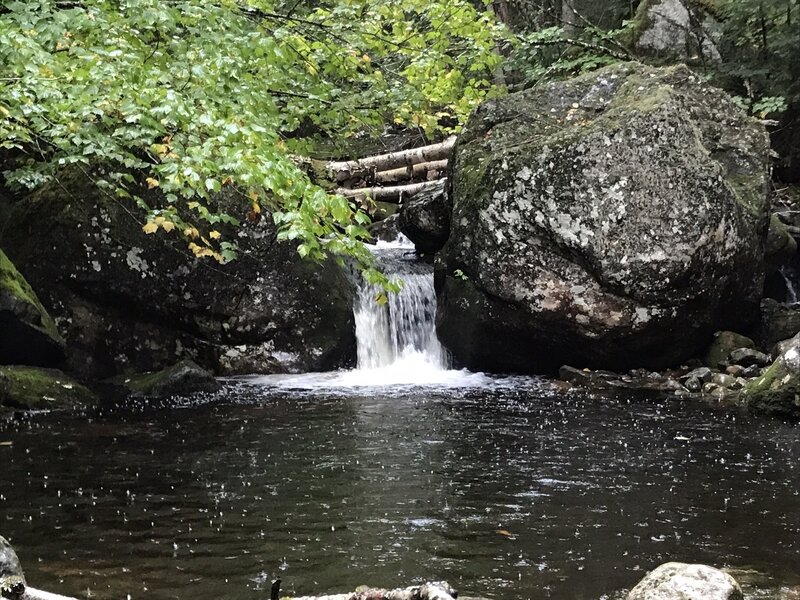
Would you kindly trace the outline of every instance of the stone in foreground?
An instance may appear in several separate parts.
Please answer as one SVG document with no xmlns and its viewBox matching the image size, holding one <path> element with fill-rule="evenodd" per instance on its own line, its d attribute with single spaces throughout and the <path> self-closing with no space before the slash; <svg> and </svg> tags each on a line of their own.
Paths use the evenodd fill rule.
<svg viewBox="0 0 800 600">
<path fill-rule="evenodd" d="M 456 144 L 453 157 L 451 234 L 437 259 L 438 332 L 461 365 L 482 371 L 553 372 L 563 363 L 622 371 L 635 367 L 661 368 L 676 365 L 701 351 L 717 329 L 746 330 L 757 318 L 764 277 L 764 245 L 768 221 L 768 140 L 762 125 L 741 111 L 728 96 L 685 67 L 657 68 L 627 62 L 570 80 L 519 92 L 483 104 L 472 116 Z"/>
<path fill-rule="evenodd" d="M 24 574 L 17 556 L 13 548 L 6 539 L 0 536 L 0 596 L 3 598 L 18 598 L 24 591 L 26 584 Z"/>
<path fill-rule="evenodd" d="M 118 376 L 106 383 L 114 387 L 121 387 L 124 392 L 133 397 L 168 398 L 174 396 L 186 396 L 197 393 L 213 393 L 220 390 L 221 386 L 211 373 L 189 360 L 184 360 L 174 365 L 156 372 L 124 376 Z"/>
<path fill-rule="evenodd" d="M 649 573 L 627 596 L 625 600 L 742 600 L 743 596 L 740 586 L 731 576 L 717 569 L 705 565 L 671 562 L 662 565 Z"/>
</svg>

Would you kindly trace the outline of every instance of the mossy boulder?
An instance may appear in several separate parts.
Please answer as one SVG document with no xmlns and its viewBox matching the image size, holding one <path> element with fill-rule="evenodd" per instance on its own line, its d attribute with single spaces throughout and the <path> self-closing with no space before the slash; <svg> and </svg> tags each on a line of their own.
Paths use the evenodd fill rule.
<svg viewBox="0 0 800 600">
<path fill-rule="evenodd" d="M 210 258 L 198 259 L 187 248 L 187 242 L 174 231 L 147 235 L 142 229 L 144 213 L 132 203 L 100 191 L 84 173 L 66 169 L 58 178 L 12 204 L 9 225 L 0 230 L 0 242 L 26 276 L 59 324 L 67 342 L 67 369 L 84 377 L 101 379 L 125 372 L 156 371 L 185 357 L 218 374 L 327 370 L 352 363 L 355 359 L 355 341 L 352 305 L 355 289 L 342 269 L 332 260 L 319 264 L 299 258 L 294 243 L 278 243 L 276 226 L 269 214 L 259 219 L 248 218 L 249 202 L 240 194 L 229 191 L 216 198 L 216 207 L 241 221 L 241 226 L 216 224 L 222 240 L 237 243 L 239 258 L 223 266 Z M 161 206 L 164 201 L 155 192 L 142 190 L 151 206 Z"/>
<path fill-rule="evenodd" d="M 777 269 L 797 256 L 797 245 L 796 241 L 789 231 L 786 225 L 781 221 L 777 215 L 773 214 L 770 218 L 768 232 L 765 249 L 765 256 L 768 266 L 773 269 Z"/>
<path fill-rule="evenodd" d="M 197 393 L 213 393 L 222 389 L 219 383 L 211 373 L 188 359 L 156 372 L 128 375 L 122 375 L 114 377 L 106 383 L 122 391 L 128 396 L 139 397 L 165 398 L 175 396 L 187 396 Z"/>
<path fill-rule="evenodd" d="M 764 279 L 764 246 L 768 220 L 769 144 L 763 126 L 737 107 L 729 97 L 684 66 L 660 69 L 626 62 L 569 80 L 536 87 L 485 103 L 470 118 L 456 145 L 452 159 L 451 230 L 448 242 L 437 256 L 438 333 L 458 361 L 469 368 L 508 371 L 553 371 L 564 363 L 616 370 L 669 367 L 698 354 L 708 344 L 714 331 L 725 329 L 744 330 L 756 320 Z"/>
<path fill-rule="evenodd" d="M 800 334 L 781 345 L 781 353 L 769 368 L 759 377 L 748 383 L 743 392 L 743 396 L 750 408 L 757 412 L 784 417 L 800 418 Z"/>
<path fill-rule="evenodd" d="M 90 390 L 59 370 L 24 366 L 0 366 L 0 405 L 21 410 L 57 410 L 61 409 L 76 410 L 88 409 L 96 405 L 98 399 Z"/>
<path fill-rule="evenodd" d="M 730 331 L 722 331 L 716 333 L 713 340 L 704 354 L 703 361 L 707 366 L 716 369 L 721 369 L 729 364 L 729 358 L 732 352 L 740 348 L 755 349 L 755 344 L 753 340 L 743 335 Z"/>
<path fill-rule="evenodd" d="M 64 343 L 52 319 L 41 303 L 35 292 L 2 250 L 0 250 L 0 364 L 25 364 L 43 366 L 53 366 L 64 360 Z"/>
</svg>

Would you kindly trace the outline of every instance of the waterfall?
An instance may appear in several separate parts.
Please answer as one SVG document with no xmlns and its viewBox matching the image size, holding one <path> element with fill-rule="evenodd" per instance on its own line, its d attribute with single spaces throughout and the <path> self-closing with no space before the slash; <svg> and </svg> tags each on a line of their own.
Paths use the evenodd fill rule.
<svg viewBox="0 0 800 600">
<path fill-rule="evenodd" d="M 798 295 L 793 276 L 794 274 L 791 269 L 784 265 L 779 268 L 779 272 L 784 280 L 786 287 L 786 303 L 791 304 L 796 304 L 798 301 Z"/>
<path fill-rule="evenodd" d="M 400 292 L 388 294 L 388 302 L 382 305 L 375 301 L 380 289 L 364 282 L 360 283 L 358 297 L 354 310 L 356 329 L 358 370 L 370 370 L 406 366 L 417 368 L 423 366 L 430 370 L 447 370 L 449 361 L 447 353 L 438 340 L 435 329 L 436 305 L 432 269 L 429 265 L 419 262 L 412 254 L 413 246 L 403 240 L 394 243 L 378 245 L 374 251 L 379 265 L 388 275 L 402 279 L 403 286 Z"/>
</svg>

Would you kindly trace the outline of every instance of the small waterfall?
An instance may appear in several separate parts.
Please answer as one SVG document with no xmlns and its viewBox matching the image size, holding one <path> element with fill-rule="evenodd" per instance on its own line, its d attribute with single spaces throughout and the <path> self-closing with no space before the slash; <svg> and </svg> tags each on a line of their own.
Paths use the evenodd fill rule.
<svg viewBox="0 0 800 600">
<path fill-rule="evenodd" d="M 798 303 L 798 291 L 795 282 L 794 273 L 792 269 L 784 265 L 780 267 L 779 272 L 784 280 L 786 287 L 786 298 L 785 302 L 789 304 L 794 304 Z"/>
<path fill-rule="evenodd" d="M 378 304 L 375 299 L 379 291 L 376 287 L 365 283 L 360 284 L 358 299 L 354 308 L 356 327 L 358 370 L 371 370 L 407 366 L 411 368 L 425 367 L 429 370 L 446 370 L 449 366 L 448 354 L 437 338 L 435 329 L 436 303 L 431 267 L 411 256 L 412 246 L 400 242 L 379 245 L 374 251 L 379 264 L 387 274 L 401 278 L 404 284 L 400 292 L 388 295 L 388 302 L 383 305 Z"/>
</svg>

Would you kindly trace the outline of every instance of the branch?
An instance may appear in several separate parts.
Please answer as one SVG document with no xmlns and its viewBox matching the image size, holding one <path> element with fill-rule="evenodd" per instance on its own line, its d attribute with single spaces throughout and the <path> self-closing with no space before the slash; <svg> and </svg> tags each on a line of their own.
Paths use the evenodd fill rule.
<svg viewBox="0 0 800 600">
<path fill-rule="evenodd" d="M 419 179 L 431 172 L 440 172 L 447 168 L 448 162 L 447 158 L 442 160 L 432 161 L 415 164 L 412 166 L 408 166 L 374 173 L 374 181 L 379 184 L 392 183 L 400 181 Z"/>
<path fill-rule="evenodd" d="M 615 58 L 622 60 L 629 60 L 631 56 L 610 49 L 604 46 L 599 45 L 572 38 L 561 38 L 559 39 L 543 40 L 534 42 L 528 41 L 529 44 L 536 47 L 542 46 L 571 45 L 604 53 Z"/>
</svg>

